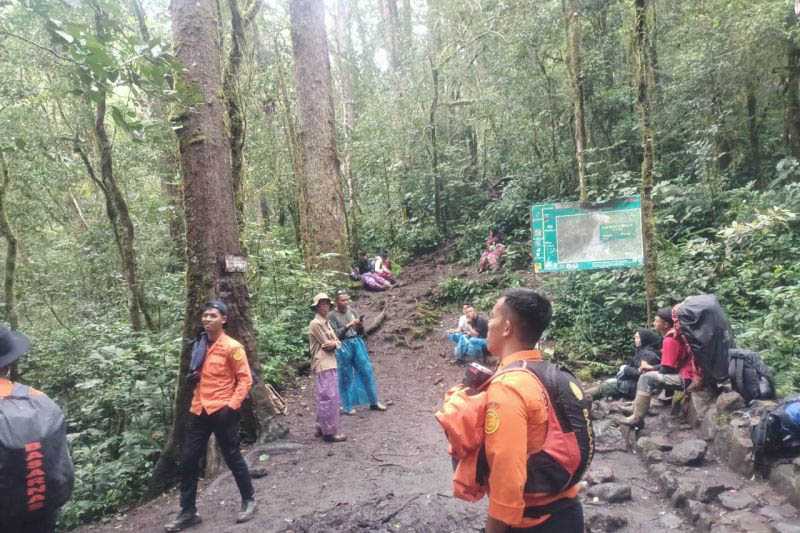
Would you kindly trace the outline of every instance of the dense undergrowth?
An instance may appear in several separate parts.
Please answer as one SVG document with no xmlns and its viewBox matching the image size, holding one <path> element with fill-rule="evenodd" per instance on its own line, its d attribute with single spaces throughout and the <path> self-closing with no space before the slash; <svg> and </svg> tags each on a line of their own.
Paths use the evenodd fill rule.
<svg viewBox="0 0 800 533">
<path fill-rule="evenodd" d="M 758 351 L 775 370 L 781 394 L 800 390 L 800 335 L 794 319 L 800 309 L 800 187 L 791 171 L 779 172 L 779 178 L 765 190 L 756 190 L 752 183 L 740 187 L 712 189 L 681 177 L 656 187 L 659 306 L 671 305 L 694 293 L 716 293 L 731 319 L 738 346 Z M 646 324 L 643 277 L 641 269 L 539 275 L 536 282 L 551 295 L 554 303 L 554 322 L 547 334 L 555 343 L 557 357 L 567 361 L 585 376 L 607 373 L 633 350 L 632 335 L 636 328 Z M 464 260 L 477 261 L 488 227 L 500 227 L 510 238 L 509 264 L 506 274 L 482 281 L 447 278 L 438 289 L 440 303 L 474 302 L 487 311 L 502 288 L 524 283 L 514 268 L 527 268 L 530 260 L 527 221 L 530 197 L 516 186 L 483 210 L 480 222 L 465 227 L 456 254 Z M 621 196 L 637 192 L 633 183 L 620 180 L 616 193 Z"/>
</svg>

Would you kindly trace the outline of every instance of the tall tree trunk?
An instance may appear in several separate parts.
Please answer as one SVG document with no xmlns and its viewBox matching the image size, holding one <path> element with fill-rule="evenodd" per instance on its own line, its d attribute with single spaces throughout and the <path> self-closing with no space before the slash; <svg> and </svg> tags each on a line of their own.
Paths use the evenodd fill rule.
<svg viewBox="0 0 800 533">
<path fill-rule="evenodd" d="M 784 138 L 788 154 L 800 160 L 800 46 L 796 43 L 794 35 L 789 35 L 786 40 L 786 56 L 787 62 L 784 80 Z M 798 23 L 793 14 L 788 17 L 790 27 Z"/>
<path fill-rule="evenodd" d="M 344 272 L 348 270 L 349 261 L 348 257 L 347 226 L 335 135 L 335 117 L 332 94 L 329 54 L 325 25 L 323 0 L 290 0 L 291 33 L 293 46 L 295 85 L 298 101 L 302 155 L 303 180 L 300 190 L 300 222 L 307 266 L 312 269 L 329 268 Z"/>
<path fill-rule="evenodd" d="M 270 426 L 271 406 L 265 397 L 263 385 L 260 381 L 260 365 L 257 355 L 254 329 L 250 316 L 250 303 L 245 274 L 228 262 L 242 255 L 232 179 L 230 142 L 225 125 L 225 102 L 222 88 L 221 55 L 218 38 L 219 13 L 214 2 L 199 2 L 195 0 L 173 0 L 170 6 L 176 59 L 183 66 L 181 86 L 187 87 L 185 106 L 177 132 L 180 148 L 186 215 L 187 243 L 186 302 L 183 332 L 184 343 L 181 351 L 173 422 L 168 442 L 155 468 L 153 488 L 162 488 L 175 477 L 178 457 L 185 433 L 192 390 L 187 387 L 184 377 L 188 370 L 191 356 L 192 340 L 197 336 L 203 303 L 214 297 L 219 297 L 228 304 L 230 310 L 225 331 L 244 345 L 252 369 L 256 377 L 250 401 L 245 403 L 243 421 L 246 430 L 266 433 Z M 195 105 L 196 98 L 204 105 Z"/>
<path fill-rule="evenodd" d="M 124 195 L 117 182 L 113 167 L 113 148 L 105 128 L 106 104 L 106 93 L 102 90 L 95 107 L 94 138 L 100 161 L 100 188 L 106 199 L 107 215 L 111 224 L 120 257 L 122 269 L 129 293 L 129 311 L 131 326 L 134 331 L 143 330 L 142 316 L 146 327 L 152 330 L 155 326 L 146 308 L 143 288 L 139 279 L 135 249 L 135 230 Z"/>
<path fill-rule="evenodd" d="M 407 54 L 411 53 L 414 41 L 413 30 L 413 10 L 411 0 L 403 0 L 401 14 L 402 36 L 402 48 L 405 50 Z M 411 57 L 408 54 L 407 57 Z"/>
<path fill-rule="evenodd" d="M 754 82 L 747 85 L 746 104 L 749 152 L 749 159 L 748 166 L 750 177 L 756 179 L 756 183 L 761 187 L 765 186 L 765 181 L 761 175 L 761 154 L 759 133 L 758 112 L 758 103 L 756 93 L 757 86 Z"/>
<path fill-rule="evenodd" d="M 284 111 L 283 116 L 284 129 L 289 143 L 289 152 L 291 157 L 293 176 L 292 189 L 291 194 L 283 194 L 282 196 L 292 198 L 286 204 L 291 215 L 296 243 L 299 249 L 303 252 L 303 256 L 306 257 L 304 241 L 300 221 L 300 200 L 303 195 L 302 191 L 303 175 L 303 152 L 299 135 L 297 121 L 288 92 L 283 63 L 278 52 L 277 54 L 276 69 L 277 73 L 278 93 Z M 277 38 L 274 47 L 278 50 Z M 280 216 L 285 216 L 282 209 Z"/>
<path fill-rule="evenodd" d="M 641 170 L 642 184 L 643 238 L 644 242 L 646 311 L 648 321 L 653 318 L 654 306 L 657 290 L 657 259 L 655 245 L 655 232 L 654 209 L 652 194 L 654 183 L 653 173 L 654 159 L 654 140 L 651 115 L 651 70 L 650 55 L 653 49 L 650 39 L 650 28 L 648 12 L 652 8 L 650 0 L 634 0 L 634 46 L 635 68 L 636 106 L 639 113 L 642 150 L 642 159 Z"/>
<path fill-rule="evenodd" d="M 432 98 L 429 110 L 429 122 L 428 126 L 431 146 L 431 168 L 433 180 L 435 221 L 438 229 L 443 236 L 447 236 L 447 228 L 446 221 L 444 217 L 444 188 L 442 176 L 440 174 L 438 160 L 439 158 L 438 149 L 436 115 L 439 99 L 439 69 L 435 64 L 433 58 L 430 58 L 430 62 L 432 81 Z"/>
<path fill-rule="evenodd" d="M 6 200 L 10 189 L 11 179 L 4 153 L 0 150 L 0 169 L 2 182 L 0 184 L 0 234 L 6 240 L 7 246 L 5 262 L 4 293 L 4 299 L 5 317 L 12 330 L 17 330 L 19 326 L 19 320 L 16 305 L 15 280 L 18 242 L 9 222 L 6 204 Z"/>
<path fill-rule="evenodd" d="M 228 0 L 232 29 L 231 34 L 232 40 L 225 71 L 223 84 L 230 132 L 230 143 L 233 185 L 238 224 L 241 232 L 244 228 L 244 193 L 243 189 L 244 157 L 244 148 L 246 140 L 246 126 L 245 117 L 242 111 L 242 100 L 238 88 L 239 76 L 242 62 L 247 30 L 252 23 L 261 5 L 260 0 L 252 0 L 248 5 L 243 15 L 240 9 L 238 0 Z"/>
<path fill-rule="evenodd" d="M 355 124 L 355 109 L 353 91 L 353 73 L 354 53 L 350 28 L 351 13 L 350 8 L 350 0 L 337 0 L 337 13 L 335 19 L 335 39 L 337 51 L 337 68 L 340 78 L 340 86 L 342 118 L 342 131 L 343 145 L 341 149 L 342 174 L 346 183 L 347 200 L 346 204 L 350 233 L 351 255 L 355 258 L 360 249 L 359 228 L 359 210 L 358 187 L 352 169 L 352 137 Z"/>
<path fill-rule="evenodd" d="M 161 150 L 159 176 L 160 189 L 167 202 L 168 212 L 167 218 L 169 236 L 174 259 L 171 268 L 176 271 L 182 270 L 185 264 L 185 226 L 183 210 L 183 202 L 179 172 L 179 164 L 177 154 L 177 148 L 171 140 L 163 139 L 163 143 L 168 146 Z M 147 23 L 144 10 L 140 0 L 131 0 L 131 9 L 137 21 L 141 38 L 146 43 L 150 43 L 151 35 Z M 156 120 L 165 116 L 164 106 L 159 98 L 148 98 L 148 105 L 151 117 Z"/>
<path fill-rule="evenodd" d="M 586 145 L 584 78 L 582 65 L 581 34 L 581 21 L 579 7 L 579 0 L 570 0 L 566 15 L 568 30 L 568 42 L 569 68 L 573 93 L 574 123 L 575 155 L 578 178 L 580 203 L 588 202 L 584 152 Z"/>
<path fill-rule="evenodd" d="M 397 0 L 380 0 L 385 43 L 385 47 L 389 53 L 390 62 L 390 66 L 393 72 L 397 72 L 400 68 L 401 62 L 400 54 L 399 31 L 400 22 L 397 4 Z"/>
</svg>

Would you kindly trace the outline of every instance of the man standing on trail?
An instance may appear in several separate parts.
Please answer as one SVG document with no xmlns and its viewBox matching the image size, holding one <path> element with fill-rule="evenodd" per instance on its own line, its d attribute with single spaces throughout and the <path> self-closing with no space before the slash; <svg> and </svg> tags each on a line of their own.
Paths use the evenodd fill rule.
<svg viewBox="0 0 800 533">
<path fill-rule="evenodd" d="M 338 383 L 341 406 L 343 413 L 350 415 L 355 414 L 354 406 L 368 404 L 371 410 L 385 411 L 387 407 L 378 401 L 377 389 L 372 366 L 366 345 L 363 338 L 364 330 L 362 321 L 350 307 L 350 298 L 346 291 L 340 291 L 336 293 L 335 309 L 328 314 L 328 321 L 341 342 L 341 346 L 336 352 Z"/>
<path fill-rule="evenodd" d="M 200 461 L 207 446 L 211 433 L 215 435 L 226 463 L 234 477 L 242 499 L 241 511 L 237 518 L 236 523 L 247 522 L 254 517 L 256 509 L 253 486 L 248 468 L 239 448 L 239 430 L 240 408 L 252 385 L 252 376 L 244 347 L 225 333 L 223 329 L 227 319 L 228 312 L 226 304 L 219 300 L 212 300 L 205 305 L 201 319 L 204 331 L 195 344 L 192 355 L 191 372 L 187 379 L 196 384 L 191 403 L 187 432 L 182 450 L 180 493 L 181 510 L 176 518 L 165 526 L 166 531 L 173 532 L 185 529 L 202 521 L 196 510 L 196 500 Z"/>
<path fill-rule="evenodd" d="M 489 498 L 488 516 L 485 529 L 486 533 L 525 532 L 579 533 L 583 531 L 583 509 L 577 497 L 578 485 L 574 485 L 562 492 L 554 494 L 532 493 L 525 492 L 529 456 L 543 449 L 548 430 L 548 394 L 538 379 L 528 372 L 508 372 L 495 378 L 487 388 L 487 406 L 485 418 L 485 450 L 489 470 L 487 491 Z M 518 361 L 542 361 L 542 354 L 534 349 L 552 317 L 552 306 L 545 297 L 530 289 L 514 288 L 505 292 L 492 309 L 488 326 L 488 348 L 491 354 L 500 359 L 498 372 Z M 534 510 L 549 506 L 551 514 L 540 515 Z"/>
<path fill-rule="evenodd" d="M 317 428 L 317 435 L 327 442 L 341 442 L 346 441 L 346 437 L 338 432 L 339 426 L 339 406 L 340 402 L 338 384 L 336 350 L 342 345 L 328 322 L 328 316 L 332 306 L 330 298 L 324 293 L 319 293 L 314 297 L 311 309 L 316 312 L 308 327 L 309 349 L 312 359 L 312 369 L 315 374 Z"/>
</svg>

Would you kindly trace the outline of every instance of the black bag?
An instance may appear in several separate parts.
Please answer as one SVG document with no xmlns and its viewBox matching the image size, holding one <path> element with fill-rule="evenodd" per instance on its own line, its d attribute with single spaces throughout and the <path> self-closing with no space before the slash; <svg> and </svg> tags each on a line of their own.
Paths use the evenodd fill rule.
<svg viewBox="0 0 800 533">
<path fill-rule="evenodd" d="M 794 395 L 784 400 L 770 412 L 763 415 L 759 424 L 753 427 L 751 431 L 751 438 L 754 449 L 754 461 L 758 470 L 764 473 L 766 456 L 789 456 L 800 454 L 800 395 Z"/>
<path fill-rule="evenodd" d="M 62 411 L 53 401 L 43 394 L 31 395 L 28 387 L 15 383 L 10 395 L 0 398 L 0 523 L 43 509 L 56 510 L 68 500 L 72 491 L 74 480 L 73 466 L 67 445 L 65 420 Z"/>
<path fill-rule="evenodd" d="M 728 378 L 729 368 L 729 350 L 735 347 L 734 336 L 728 320 L 715 295 L 708 294 L 688 297 L 680 304 L 677 314 L 681 334 L 686 338 L 697 365 L 702 369 L 704 378 L 709 378 L 710 383 L 722 381 Z"/>
<path fill-rule="evenodd" d="M 730 349 L 729 354 L 729 375 L 733 389 L 741 395 L 747 403 L 755 399 L 775 399 L 775 387 L 772 370 L 762 361 L 758 353 L 742 349 Z"/>
</svg>

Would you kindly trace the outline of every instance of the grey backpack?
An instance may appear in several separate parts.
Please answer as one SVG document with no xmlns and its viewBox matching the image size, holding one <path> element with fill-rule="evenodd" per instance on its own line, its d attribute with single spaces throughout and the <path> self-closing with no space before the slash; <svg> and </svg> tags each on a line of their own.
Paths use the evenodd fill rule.
<svg viewBox="0 0 800 533">
<path fill-rule="evenodd" d="M 67 444 L 65 419 L 60 408 L 44 394 L 31 394 L 30 387 L 14 384 L 9 396 L 0 396 L 0 522 L 44 509 L 55 510 L 64 504 L 70 497 L 74 482 L 74 471 Z"/>
</svg>

